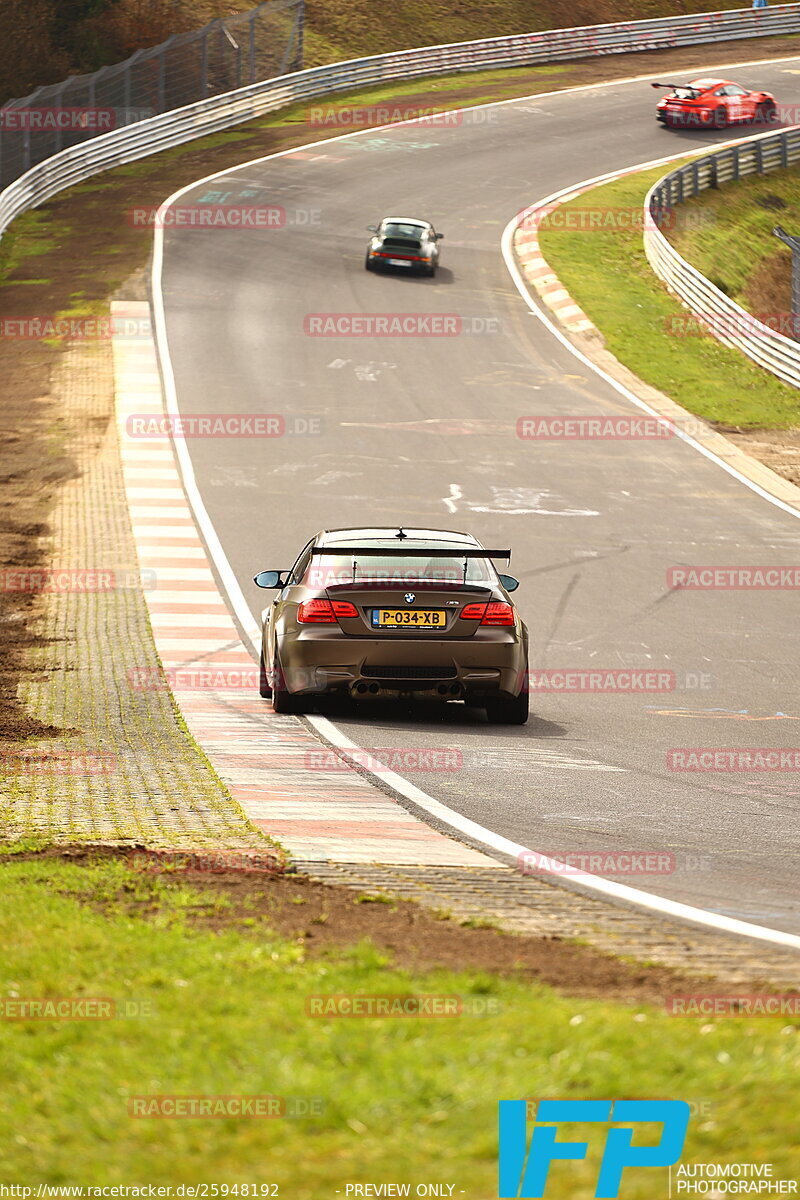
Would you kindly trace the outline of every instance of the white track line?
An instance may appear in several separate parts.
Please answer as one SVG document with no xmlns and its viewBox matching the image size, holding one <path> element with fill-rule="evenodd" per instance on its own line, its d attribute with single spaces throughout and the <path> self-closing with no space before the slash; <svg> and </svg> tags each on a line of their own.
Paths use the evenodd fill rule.
<svg viewBox="0 0 800 1200">
<path fill-rule="evenodd" d="M 570 875 L 570 881 L 593 893 L 715 930 L 745 937 L 800 951 L 800 936 L 768 928 L 670 900 L 586 873 Z M 156 340 L 161 366 L 167 412 L 179 416 L 176 383 L 168 345 L 163 287 L 164 244 L 163 215 L 181 197 L 198 186 L 303 149 L 308 149 L 375 132 L 371 127 L 253 159 L 234 168 L 216 172 L 175 191 L 159 208 L 155 223 L 152 277 L 152 297 Z M 260 650 L 260 626 L 250 610 L 201 497 L 186 443 L 179 439 L 173 442 L 186 494 L 213 563 L 235 615 L 257 654 Z M 452 810 L 394 772 L 382 772 L 378 778 L 423 811 L 492 852 L 514 856 L 537 853 L 507 839 Z M 561 343 L 636 406 L 651 409 L 577 351 L 554 324 L 535 306 L 513 260 L 509 258 L 510 243 L 509 230 L 516 227 L 517 216 L 503 232 L 503 251 L 508 268 L 525 302 Z M 656 78 L 658 73 L 473 106 L 478 110 Z M 310 716 L 306 720 L 343 753 L 361 749 L 325 717 Z M 687 442 L 764 498 L 796 516 L 800 514 L 752 483 L 688 436 L 682 434 Z M 716 65 L 713 70 L 725 70 L 732 67 L 795 61 L 798 56 Z M 696 147 L 643 165 L 640 170 L 701 152 Z M 557 194 L 572 192 L 578 184 Z M 395 124 L 417 124 L 415 120 Z M 564 865 L 556 862 L 556 872 Z"/>
</svg>

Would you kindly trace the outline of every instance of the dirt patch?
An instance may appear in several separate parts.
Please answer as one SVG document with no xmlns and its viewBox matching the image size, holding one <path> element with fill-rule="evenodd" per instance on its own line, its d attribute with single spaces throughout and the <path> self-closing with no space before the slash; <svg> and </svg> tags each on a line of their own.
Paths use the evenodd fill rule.
<svg viewBox="0 0 800 1200">
<path fill-rule="evenodd" d="M 548 938 L 506 933 L 492 928 L 472 928 L 444 915 L 442 919 L 413 902 L 321 883 L 301 875 L 239 870 L 206 871 L 193 869 L 164 872 L 164 860 L 142 848 L 123 850 L 101 847 L 51 848 L 40 853 L 16 855 L 7 862 L 44 858 L 88 867 L 100 860 L 116 859 L 137 866 L 137 879 L 123 885 L 115 896 L 104 894 L 102 901 L 76 899 L 109 916 L 152 920 L 161 911 L 158 892 L 147 888 L 148 880 L 177 889 L 189 885 L 208 895 L 208 901 L 184 910 L 188 927 L 211 932 L 231 931 L 256 938 L 267 929 L 303 944 L 306 955 L 319 957 L 367 938 L 390 955 L 393 965 L 416 972 L 434 969 L 481 971 L 540 982 L 571 996 L 662 1005 L 667 995 L 696 990 L 700 976 L 683 974 L 666 968 L 628 963 L 583 946 Z"/>
<path fill-rule="evenodd" d="M 786 298 L 792 294 L 792 256 L 788 249 L 780 247 L 772 255 L 761 261 L 748 280 L 743 293 L 743 302 L 748 311 L 757 314 L 782 314 L 786 308 Z M 780 220 L 780 215 L 775 219 Z"/>
<path fill-rule="evenodd" d="M 3 401 L 0 419 L 0 624 L 3 652 L 0 658 L 0 742 L 17 741 L 36 736 L 41 737 L 57 732 L 26 714 L 17 702 L 17 683 L 32 648 L 45 643 L 34 627 L 39 604 L 36 592 L 29 590 L 20 573 L 42 565 L 50 553 L 46 540 L 50 532 L 47 520 L 57 484 L 75 474 L 74 464 L 58 442 L 58 406 L 48 394 L 50 358 L 44 347 L 4 341 L 0 347 L 0 376 L 3 380 Z M 7 294 L 0 289 L 0 318 L 11 314 L 4 303 Z"/>
<path fill-rule="evenodd" d="M 800 429 L 788 430 L 763 430 L 747 431 L 726 429 L 719 430 L 731 441 L 740 448 L 800 488 Z"/>
</svg>

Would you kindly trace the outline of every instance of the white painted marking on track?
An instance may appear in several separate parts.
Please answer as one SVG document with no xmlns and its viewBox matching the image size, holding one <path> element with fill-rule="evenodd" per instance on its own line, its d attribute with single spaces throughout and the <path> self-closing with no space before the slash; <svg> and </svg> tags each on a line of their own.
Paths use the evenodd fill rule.
<svg viewBox="0 0 800 1200">
<path fill-rule="evenodd" d="M 546 499 L 550 503 L 557 502 L 559 498 L 549 491 L 526 488 L 490 485 L 492 500 L 487 504 L 479 504 L 465 498 L 459 484 L 450 484 L 450 496 L 441 498 L 451 514 L 457 513 L 460 505 L 472 512 L 508 515 L 527 515 L 569 517 L 595 517 L 601 514 L 596 510 L 567 508 L 542 508 L 542 501 Z"/>
<path fill-rule="evenodd" d="M 444 503 L 450 514 L 455 514 L 458 510 L 458 502 L 462 497 L 462 492 L 459 485 L 451 483 L 449 486 L 450 490 L 450 496 L 442 498 Z"/>
<path fill-rule="evenodd" d="M 599 877 L 584 874 L 576 879 L 588 891 L 653 911 L 714 929 L 785 947 L 800 950 L 800 937 L 670 900 Z M 176 456 L 188 499 L 231 606 L 257 655 L 260 648 L 260 630 L 249 608 L 200 495 L 186 442 L 175 441 Z M 164 215 L 184 194 L 224 173 L 217 172 L 175 191 L 160 207 L 155 224 L 152 274 L 155 326 L 167 412 L 179 416 L 174 371 L 169 352 L 163 291 Z M 381 775 L 382 780 L 419 808 L 452 829 L 497 852 L 515 857 L 535 852 L 498 835 L 443 805 L 392 771 Z M 478 109 L 511 105 L 516 101 L 582 92 L 657 78 L 654 74 L 590 85 L 472 107 Z M 325 717 L 308 716 L 308 723 L 332 744 L 344 750 L 362 750 Z M 687 436 L 685 440 L 763 498 L 797 517 L 799 513 L 757 486 Z M 550 331 L 576 356 L 584 358 L 534 305 L 522 279 L 511 273 L 521 295 Z M 738 67 L 796 61 L 797 55 L 773 59 L 714 65 L 717 71 Z M 648 407 L 584 357 L 587 368 L 600 375 L 638 407 Z M 285 150 L 241 164 L 241 170 L 287 156 Z M 315 143 L 319 145 L 361 136 L 360 130 Z M 654 166 L 687 156 L 684 151 L 649 164 Z M 509 230 L 516 224 L 513 220 L 504 232 L 504 242 Z"/>
</svg>

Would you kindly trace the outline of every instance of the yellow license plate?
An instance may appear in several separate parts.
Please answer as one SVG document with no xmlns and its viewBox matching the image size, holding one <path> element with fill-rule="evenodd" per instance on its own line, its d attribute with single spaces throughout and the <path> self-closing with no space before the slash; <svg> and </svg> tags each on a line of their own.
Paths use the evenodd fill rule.
<svg viewBox="0 0 800 1200">
<path fill-rule="evenodd" d="M 441 610 L 407 609 L 381 609 L 372 611 L 372 626 L 377 627 L 439 628 L 445 627 L 447 615 L 445 611 Z"/>
</svg>

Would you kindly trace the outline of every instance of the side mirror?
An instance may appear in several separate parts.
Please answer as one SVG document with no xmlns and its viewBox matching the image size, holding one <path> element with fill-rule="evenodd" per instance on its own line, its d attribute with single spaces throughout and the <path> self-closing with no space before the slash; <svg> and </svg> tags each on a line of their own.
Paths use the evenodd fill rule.
<svg viewBox="0 0 800 1200">
<path fill-rule="evenodd" d="M 254 577 L 254 581 L 257 586 L 261 588 L 271 589 L 282 588 L 284 585 L 282 578 L 283 571 L 263 571 L 259 573 Z"/>
<path fill-rule="evenodd" d="M 507 592 L 513 592 L 520 586 L 519 582 L 516 578 L 506 574 L 500 574 L 499 579 L 502 585 Z"/>
<path fill-rule="evenodd" d="M 378 226 L 374 225 L 368 225 L 366 228 L 368 232 L 377 233 L 378 231 Z"/>
<path fill-rule="evenodd" d="M 441 240 L 445 237 L 443 233 L 437 233 L 436 236 L 436 240 Z"/>
</svg>

